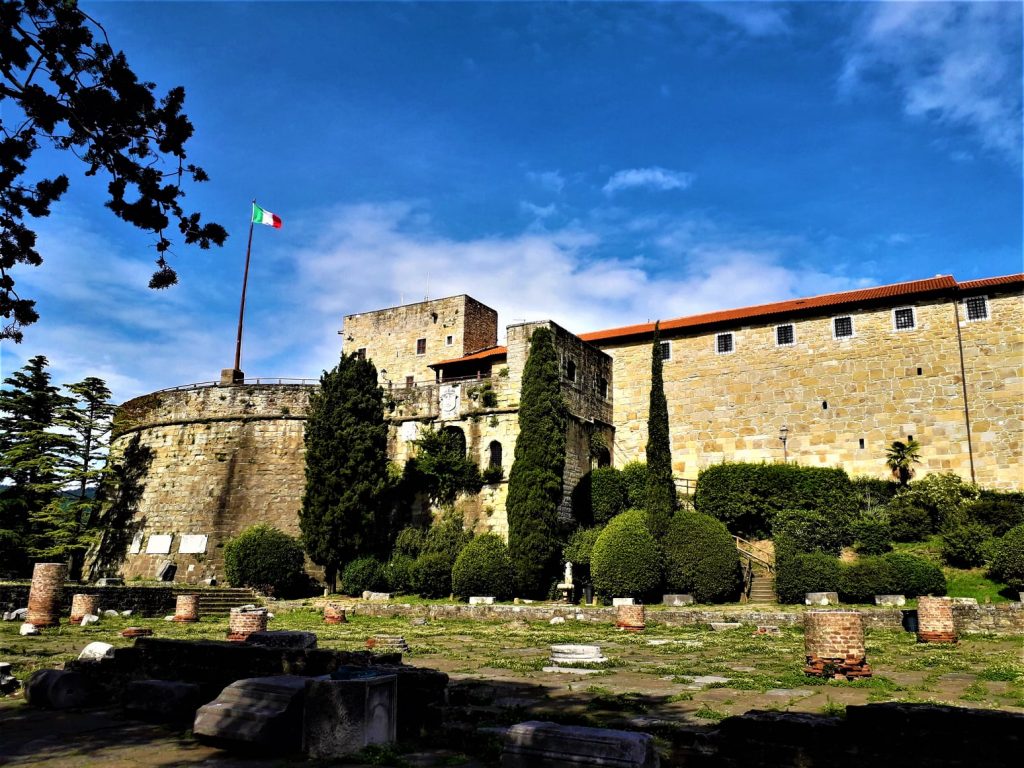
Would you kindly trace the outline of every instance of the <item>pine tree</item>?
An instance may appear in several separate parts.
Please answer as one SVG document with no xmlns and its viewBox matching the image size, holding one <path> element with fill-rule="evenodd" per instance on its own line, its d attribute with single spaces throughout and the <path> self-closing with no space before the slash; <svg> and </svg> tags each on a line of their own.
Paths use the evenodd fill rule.
<svg viewBox="0 0 1024 768">
<path fill-rule="evenodd" d="M 664 391 L 663 370 L 660 336 L 660 325 L 656 322 L 652 346 L 652 378 L 650 394 L 646 454 L 648 472 L 647 479 L 646 508 L 648 525 L 655 537 L 660 538 L 667 530 L 668 524 L 676 507 L 676 493 L 673 479 L 667 402 Z"/>
<path fill-rule="evenodd" d="M 333 588 L 339 567 L 357 557 L 379 553 L 385 543 L 381 532 L 386 530 L 390 490 L 387 451 L 387 426 L 384 420 L 383 396 L 373 364 L 353 354 L 341 357 L 338 366 L 322 375 L 320 391 L 311 397 L 305 435 L 306 459 L 306 485 L 300 513 L 300 525 L 304 547 L 312 560 L 325 567 L 328 585 Z"/>
<path fill-rule="evenodd" d="M 27 569 L 29 548 L 38 549 L 45 540 L 46 532 L 36 527 L 37 520 L 47 506 L 56 499 L 65 480 L 66 460 L 74 442 L 69 435 L 56 432 L 55 428 L 65 425 L 62 416 L 71 403 L 70 399 L 60 394 L 59 389 L 50 383 L 51 375 L 45 370 L 48 362 L 44 356 L 32 357 L 23 368 L 3 381 L 10 388 L 0 389 L 0 479 L 6 484 L 0 492 L 0 550 L 5 553 L 6 570 L 23 572 Z"/>
<path fill-rule="evenodd" d="M 524 367 L 514 462 L 510 473 L 506 506 L 509 526 L 509 551 L 518 592 L 526 596 L 544 596 L 557 568 L 560 549 L 558 538 L 558 506 L 562 497 L 566 444 L 566 410 L 561 393 L 558 364 L 552 331 L 542 326 L 532 334 L 529 356 Z"/>
</svg>

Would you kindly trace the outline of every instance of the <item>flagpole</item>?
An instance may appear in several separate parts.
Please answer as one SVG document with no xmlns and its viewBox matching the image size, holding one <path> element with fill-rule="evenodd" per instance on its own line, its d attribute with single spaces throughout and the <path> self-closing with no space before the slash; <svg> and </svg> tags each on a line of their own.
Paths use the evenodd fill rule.
<svg viewBox="0 0 1024 768">
<path fill-rule="evenodd" d="M 244 272 L 237 332 L 236 345 L 234 361 L 234 371 L 240 371 L 241 346 L 242 342 L 244 313 L 245 307 L 248 274 L 250 261 L 254 222 L 251 211 L 250 216 L 250 224 Z M 255 207 L 255 198 L 251 202 Z"/>
</svg>

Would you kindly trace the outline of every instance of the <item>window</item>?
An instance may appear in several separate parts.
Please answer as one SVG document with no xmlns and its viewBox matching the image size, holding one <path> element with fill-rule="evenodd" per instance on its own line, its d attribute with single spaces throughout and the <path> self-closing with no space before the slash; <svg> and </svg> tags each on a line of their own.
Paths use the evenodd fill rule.
<svg viewBox="0 0 1024 768">
<path fill-rule="evenodd" d="M 661 341 L 660 344 L 660 348 L 661 358 L 663 361 L 667 361 L 671 360 L 671 343 L 667 341 Z"/>
<path fill-rule="evenodd" d="M 859 448 L 864 450 L 865 446 L 865 439 L 860 437 L 859 442 Z"/>
<path fill-rule="evenodd" d="M 496 441 L 492 441 L 489 445 L 489 450 L 488 467 L 502 467 L 502 446 L 500 442 Z"/>
<path fill-rule="evenodd" d="M 854 336 L 852 316 L 844 316 L 842 317 L 837 317 L 833 319 L 833 329 L 835 338 L 846 338 Z"/>
<path fill-rule="evenodd" d="M 966 315 L 968 321 L 986 320 L 989 316 L 987 305 L 987 296 L 973 296 L 965 299 Z"/>
<path fill-rule="evenodd" d="M 567 380 L 571 382 L 576 382 L 576 363 L 572 358 L 566 357 L 564 364 L 564 375 Z"/>
<path fill-rule="evenodd" d="M 913 307 L 896 308 L 893 313 L 894 321 L 894 329 L 898 331 L 905 330 L 909 330 L 915 328 L 915 317 Z"/>
<path fill-rule="evenodd" d="M 356 350 L 356 357 L 361 361 L 366 359 L 366 347 L 360 348 Z"/>
<path fill-rule="evenodd" d="M 416 355 L 424 355 L 426 352 L 426 338 L 421 338 L 416 341 Z"/>
<path fill-rule="evenodd" d="M 608 395 L 608 382 L 606 378 L 601 377 L 598 381 L 598 388 L 599 394 L 602 399 L 607 399 Z"/>
<path fill-rule="evenodd" d="M 790 346 L 795 343 L 794 324 L 785 324 L 776 326 L 776 346 Z"/>
<path fill-rule="evenodd" d="M 412 388 L 414 385 L 414 376 L 410 375 L 405 377 L 405 384 L 406 388 Z"/>
<path fill-rule="evenodd" d="M 716 353 L 721 354 L 726 354 L 734 352 L 733 334 L 731 333 L 716 334 Z"/>
<path fill-rule="evenodd" d="M 445 345 L 448 346 L 452 346 L 454 342 L 454 338 L 453 335 L 447 335 L 445 339 Z"/>
</svg>

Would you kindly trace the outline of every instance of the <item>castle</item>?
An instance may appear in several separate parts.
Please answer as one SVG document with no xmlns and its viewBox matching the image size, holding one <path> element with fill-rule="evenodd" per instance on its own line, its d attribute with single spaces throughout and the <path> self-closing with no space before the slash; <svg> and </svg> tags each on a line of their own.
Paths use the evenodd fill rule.
<svg viewBox="0 0 1024 768">
<path fill-rule="evenodd" d="M 845 468 L 851 475 L 885 476 L 884 453 L 891 441 L 914 438 L 923 445 L 920 472 L 952 471 L 987 488 L 1024 488 L 1024 274 L 960 282 L 948 276 L 678 318 L 659 324 L 674 471 L 681 483 L 695 478 L 702 467 L 725 460 L 780 461 Z M 568 413 L 564 506 L 579 479 L 595 465 L 620 465 L 644 457 L 654 324 L 650 323 L 577 334 L 548 321 L 508 325 L 505 345 L 498 346 L 498 313 L 470 297 L 463 295 L 345 316 L 342 331 L 344 351 L 372 359 L 386 394 L 390 458 L 404 462 L 423 426 L 458 431 L 480 468 L 494 467 L 482 492 L 459 503 L 468 523 L 478 530 L 507 534 L 504 499 L 517 433 L 521 380 L 532 331 L 543 325 L 553 330 Z M 120 407 L 115 426 L 114 456 L 136 439 L 150 454 L 123 573 L 151 577 L 163 562 L 175 562 L 178 580 L 194 581 L 221 572 L 223 542 L 251 524 L 263 521 L 295 534 L 303 486 L 303 423 L 313 382 L 252 381 L 234 384 L 188 385 L 137 398 Z"/>
</svg>

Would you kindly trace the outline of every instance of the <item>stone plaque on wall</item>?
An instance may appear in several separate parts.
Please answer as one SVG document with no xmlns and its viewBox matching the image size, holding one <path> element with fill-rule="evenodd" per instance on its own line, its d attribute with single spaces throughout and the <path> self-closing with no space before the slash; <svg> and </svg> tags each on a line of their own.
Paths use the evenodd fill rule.
<svg viewBox="0 0 1024 768">
<path fill-rule="evenodd" d="M 170 554 L 173 535 L 154 534 L 149 537 L 146 549 L 147 554 Z"/>
<path fill-rule="evenodd" d="M 206 552 L 207 542 L 208 537 L 204 534 L 190 534 L 180 536 L 179 553 L 184 554 L 200 554 Z"/>
<path fill-rule="evenodd" d="M 438 393 L 439 401 L 439 412 L 441 420 L 452 420 L 458 418 L 460 409 L 461 391 L 459 384 L 440 385 Z"/>
<path fill-rule="evenodd" d="M 141 531 L 135 534 L 131 543 L 129 550 L 129 554 L 137 554 L 141 552 L 143 539 L 143 535 Z"/>
</svg>

